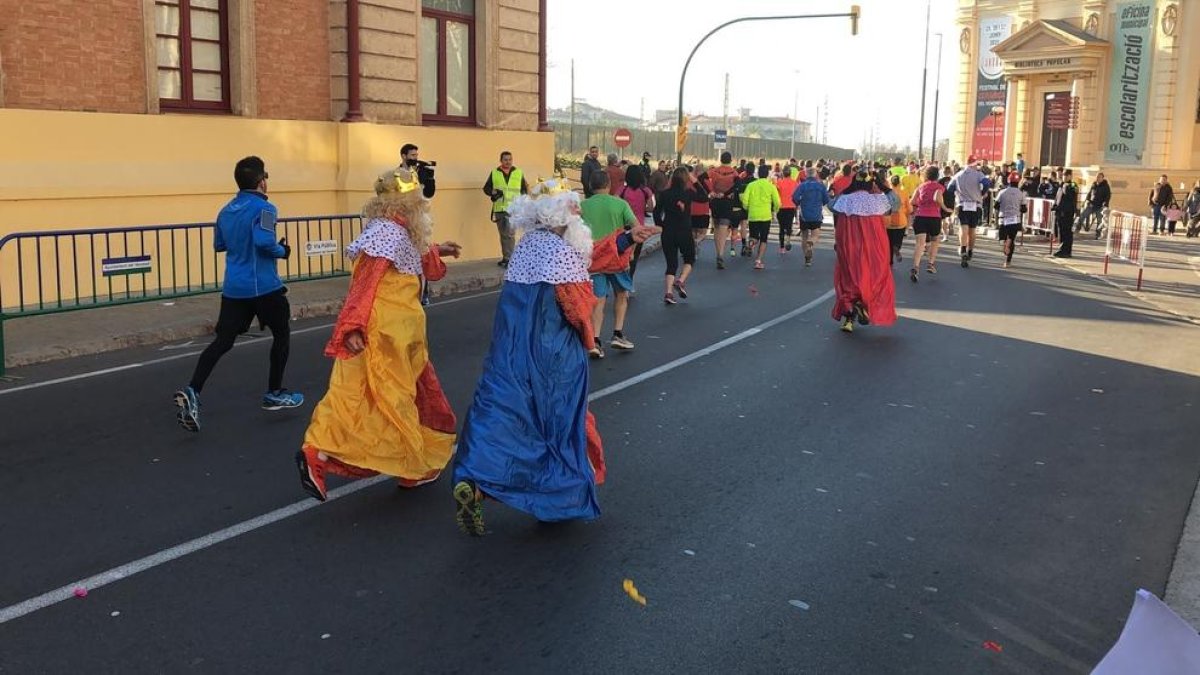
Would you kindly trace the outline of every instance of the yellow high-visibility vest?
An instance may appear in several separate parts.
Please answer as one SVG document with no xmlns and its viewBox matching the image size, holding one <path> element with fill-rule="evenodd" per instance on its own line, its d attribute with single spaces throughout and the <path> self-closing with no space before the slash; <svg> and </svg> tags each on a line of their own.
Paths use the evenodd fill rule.
<svg viewBox="0 0 1200 675">
<path fill-rule="evenodd" d="M 493 213 L 506 212 L 512 201 L 521 194 L 521 188 L 523 181 L 523 175 L 520 169 L 514 167 L 506 180 L 499 168 L 493 169 L 491 177 L 492 189 L 502 191 L 503 197 L 493 203 Z"/>
</svg>

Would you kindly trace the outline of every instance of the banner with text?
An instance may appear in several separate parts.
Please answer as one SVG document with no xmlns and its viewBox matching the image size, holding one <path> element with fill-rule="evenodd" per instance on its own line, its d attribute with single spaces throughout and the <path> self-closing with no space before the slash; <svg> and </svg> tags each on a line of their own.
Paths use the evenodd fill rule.
<svg viewBox="0 0 1200 675">
<path fill-rule="evenodd" d="M 978 36 L 978 74 L 975 99 L 975 124 L 970 153 L 979 159 L 998 160 L 993 154 L 999 155 L 1003 153 L 1003 136 L 1005 124 L 1005 115 L 992 115 L 992 108 L 1006 104 L 1007 87 L 1002 78 L 1002 66 L 999 59 L 992 50 L 998 44 L 1010 36 L 1013 18 L 1006 16 L 983 19 L 980 22 Z"/>
<path fill-rule="evenodd" d="M 1109 104 L 1107 130 L 1106 161 L 1123 164 L 1142 164 L 1148 120 L 1148 98 L 1153 52 L 1151 43 L 1155 0 L 1139 0 L 1119 4 L 1117 8 L 1113 45 L 1113 64 L 1108 95 Z"/>
</svg>

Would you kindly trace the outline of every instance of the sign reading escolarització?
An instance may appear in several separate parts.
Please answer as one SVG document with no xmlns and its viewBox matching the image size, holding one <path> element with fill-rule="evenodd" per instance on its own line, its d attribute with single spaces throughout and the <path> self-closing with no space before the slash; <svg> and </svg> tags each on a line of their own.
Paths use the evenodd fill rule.
<svg viewBox="0 0 1200 675">
<path fill-rule="evenodd" d="M 1148 93 L 1153 52 L 1152 45 L 1152 26 L 1155 4 L 1153 0 L 1138 0 L 1117 5 L 1112 68 L 1109 93 L 1106 157 L 1106 161 L 1123 164 L 1141 164 L 1143 156 L 1148 118 Z"/>
</svg>

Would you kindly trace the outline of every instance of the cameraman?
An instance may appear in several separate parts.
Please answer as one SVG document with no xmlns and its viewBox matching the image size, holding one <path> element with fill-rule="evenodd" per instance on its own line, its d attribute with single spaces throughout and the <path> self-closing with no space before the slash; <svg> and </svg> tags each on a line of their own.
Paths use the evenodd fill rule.
<svg viewBox="0 0 1200 675">
<path fill-rule="evenodd" d="M 437 162 L 426 162 L 419 160 L 419 150 L 417 146 L 410 143 L 401 147 L 401 165 L 416 170 L 418 181 L 422 184 L 424 197 L 429 200 L 434 196 L 436 189 L 434 173 Z"/>
</svg>

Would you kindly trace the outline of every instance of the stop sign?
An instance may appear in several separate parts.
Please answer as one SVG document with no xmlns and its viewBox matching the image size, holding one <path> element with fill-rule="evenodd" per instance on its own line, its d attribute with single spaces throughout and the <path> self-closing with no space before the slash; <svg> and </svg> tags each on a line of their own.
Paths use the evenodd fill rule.
<svg viewBox="0 0 1200 675">
<path fill-rule="evenodd" d="M 614 138 L 615 145 L 621 148 L 624 148 L 630 145 L 632 141 L 632 133 L 627 129 L 622 128 L 615 131 Z"/>
</svg>

